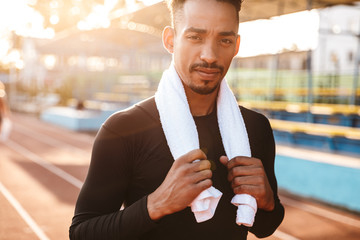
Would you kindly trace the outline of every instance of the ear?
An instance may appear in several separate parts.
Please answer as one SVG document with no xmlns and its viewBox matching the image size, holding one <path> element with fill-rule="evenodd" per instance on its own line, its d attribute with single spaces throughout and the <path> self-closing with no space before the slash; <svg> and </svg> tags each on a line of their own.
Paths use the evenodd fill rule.
<svg viewBox="0 0 360 240">
<path fill-rule="evenodd" d="M 234 57 L 238 54 L 240 45 L 240 41 L 241 39 L 240 35 L 238 35 L 236 41 L 236 48 L 235 52 Z"/>
<path fill-rule="evenodd" d="M 162 35 L 162 39 L 164 48 L 171 54 L 173 53 L 174 43 L 174 36 L 175 34 L 174 29 L 168 26 L 164 28 Z"/>
</svg>

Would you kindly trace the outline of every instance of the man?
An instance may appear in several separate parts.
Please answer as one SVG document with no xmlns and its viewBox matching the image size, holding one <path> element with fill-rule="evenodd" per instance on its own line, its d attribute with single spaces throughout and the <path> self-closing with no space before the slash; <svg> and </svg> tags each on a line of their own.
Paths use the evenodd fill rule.
<svg viewBox="0 0 360 240">
<path fill-rule="evenodd" d="M 196 125 L 199 141 L 199 148 L 187 152 L 175 159 L 164 124 L 158 101 L 152 98 L 126 110 L 114 114 L 104 123 L 95 140 L 89 172 L 78 199 L 70 233 L 70 239 L 246 239 L 248 230 L 260 238 L 271 235 L 283 220 L 284 210 L 278 198 L 274 166 L 275 149 L 273 135 L 268 121 L 264 116 L 241 107 L 251 150 L 251 156 L 238 156 L 227 159 L 221 134 L 219 129 L 217 100 L 220 86 L 233 58 L 238 52 L 240 40 L 238 33 L 239 13 L 241 1 L 194 0 L 176 1 L 169 2 L 172 14 L 173 28 L 167 27 L 163 33 L 163 45 L 173 56 L 173 72 L 181 81 L 193 121 Z M 212 186 L 221 191 L 222 196 L 212 217 L 204 222 L 197 222 L 189 207 L 200 193 Z M 252 227 L 240 226 L 235 223 L 236 207 L 229 202 L 235 194 L 248 194 L 257 200 L 257 212 Z M 171 98 L 170 94 L 163 91 L 162 94 Z M 173 105 L 174 110 L 180 106 Z M 125 209 L 119 210 L 123 204 Z M 180 137 L 183 130 L 179 129 Z M 160 81 L 167 81 L 166 77 Z"/>
<path fill-rule="evenodd" d="M 0 84 L 0 141 L 6 141 L 11 131 L 12 125 L 10 118 L 10 111 L 7 104 L 6 95 L 5 86 L 1 81 Z"/>
</svg>

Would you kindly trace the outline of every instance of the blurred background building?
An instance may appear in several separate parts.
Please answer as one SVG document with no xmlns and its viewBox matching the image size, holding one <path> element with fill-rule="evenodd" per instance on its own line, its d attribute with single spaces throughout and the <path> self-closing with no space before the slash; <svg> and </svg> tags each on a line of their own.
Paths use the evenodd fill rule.
<svg viewBox="0 0 360 240">
<path fill-rule="evenodd" d="M 12 83 L 10 98 L 13 108 L 26 108 L 22 99 L 26 99 L 25 103 L 34 103 L 38 97 L 42 102 L 36 102 L 37 111 L 41 111 L 45 101 L 42 97 L 46 96 L 52 105 L 56 102 L 65 105 L 72 99 L 83 100 L 119 101 L 129 97 L 128 90 L 117 85 L 123 81 L 127 82 L 139 81 L 145 89 L 131 92 L 131 96 L 140 92 L 140 99 L 153 94 L 163 69 L 167 67 L 171 59 L 161 45 L 161 29 L 169 23 L 169 18 L 165 5 L 161 3 L 149 6 L 139 1 L 92 1 L 84 3 L 74 0 L 70 1 L 28 1 L 29 6 L 38 11 L 43 18 L 43 33 L 48 39 L 41 38 L 15 31 L 10 31 L 8 53 L 1 65 L 2 71 L 1 77 L 5 83 Z M 240 92 L 238 100 L 266 100 L 306 102 L 309 94 L 306 89 L 310 83 L 313 90 L 311 102 L 345 104 L 356 104 L 358 100 L 356 91 L 359 65 L 358 57 L 359 53 L 360 9 L 359 5 L 343 6 L 321 9 L 298 18 L 296 25 L 284 28 L 279 23 L 272 35 L 277 35 L 277 49 L 267 49 L 260 43 L 254 47 L 263 50 L 249 51 L 249 44 L 244 44 L 230 71 L 229 80 Z M 289 46 L 289 40 L 282 42 L 282 38 L 290 28 L 297 28 L 302 21 L 304 27 L 309 29 L 315 26 L 316 30 L 301 38 L 312 42 L 305 46 L 300 46 L 295 40 Z M 286 17 L 279 17 L 266 22 L 275 25 Z M 312 81 L 308 83 L 307 69 L 311 69 Z M 279 14 L 287 8 L 279 4 Z M 115 84 L 117 92 L 121 87 L 120 94 L 113 94 Z M 251 14 L 245 14 L 244 19 L 251 20 Z M 313 19 L 312 25 L 305 21 L 308 17 Z M 251 40 L 258 39 L 261 34 L 252 36 Z M 260 27 L 252 30 L 261 32 L 265 30 Z M 247 40 L 248 31 L 241 34 Z M 25 98 L 30 94 L 32 102 Z M 252 94 L 254 90 L 262 94 Z"/>
</svg>

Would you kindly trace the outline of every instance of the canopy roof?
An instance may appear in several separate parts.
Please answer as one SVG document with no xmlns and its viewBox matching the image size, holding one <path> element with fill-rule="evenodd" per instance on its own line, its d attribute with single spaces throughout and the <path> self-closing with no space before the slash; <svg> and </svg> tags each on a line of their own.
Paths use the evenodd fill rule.
<svg viewBox="0 0 360 240">
<path fill-rule="evenodd" d="M 350 0 L 244 0 L 242 9 L 240 15 L 242 21 L 249 21 L 259 19 L 265 19 L 284 14 L 287 14 L 306 10 L 313 9 L 323 8 L 336 5 L 343 4 L 350 5 L 358 1 Z"/>
<path fill-rule="evenodd" d="M 240 22 L 262 19 L 267 19 L 276 16 L 312 9 L 322 8 L 342 4 L 350 5 L 360 1 L 348 0 L 244 0 L 242 6 L 240 13 Z M 115 21 L 126 18 L 127 19 L 134 22 L 145 24 L 161 29 L 165 26 L 170 24 L 170 19 L 169 10 L 164 2 L 159 2 L 159 3 L 149 6 L 129 15 L 124 16 L 113 20 Z"/>
<path fill-rule="evenodd" d="M 55 54 L 61 56 L 70 56 L 74 55 L 93 56 L 117 57 L 123 54 L 133 54 L 135 49 L 138 52 L 146 51 L 147 54 L 167 53 L 162 46 L 160 37 L 154 34 L 149 34 L 139 31 L 112 26 L 112 27 L 105 29 L 97 29 L 89 31 L 82 31 L 71 29 L 70 31 L 66 32 L 54 39 L 50 40 L 37 40 L 38 51 L 44 54 Z"/>
<path fill-rule="evenodd" d="M 132 13 L 116 17 L 111 21 L 111 27 L 107 29 L 99 29 L 90 31 L 82 32 L 76 29 L 71 29 L 60 34 L 51 41 L 47 41 L 41 44 L 40 50 L 44 53 L 50 53 L 75 54 L 81 52 L 85 52 L 90 55 L 94 54 L 99 55 L 109 55 L 116 56 L 121 53 L 132 51 L 146 51 L 150 53 L 164 53 L 164 50 L 159 43 L 162 29 L 166 26 L 170 24 L 170 15 L 166 5 L 163 1 L 159 3 L 149 6 Z M 262 19 L 265 19 L 285 14 L 316 8 L 322 8 L 342 4 L 350 5 L 359 1 L 349 0 L 244 0 L 240 14 L 240 22 Z"/>
</svg>

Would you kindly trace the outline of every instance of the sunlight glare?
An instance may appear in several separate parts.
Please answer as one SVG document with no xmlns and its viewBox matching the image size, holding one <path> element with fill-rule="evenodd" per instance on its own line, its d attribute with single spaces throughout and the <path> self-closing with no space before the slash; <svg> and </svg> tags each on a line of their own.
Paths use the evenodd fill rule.
<svg viewBox="0 0 360 240">
<path fill-rule="evenodd" d="M 111 11 L 116 5 L 118 1 L 119 0 L 105 0 L 104 3 L 105 10 L 106 9 L 109 11 Z"/>
<path fill-rule="evenodd" d="M 50 70 L 54 68 L 56 64 L 57 60 L 55 56 L 53 55 L 46 55 L 43 57 L 43 61 L 46 68 Z"/>
<path fill-rule="evenodd" d="M 50 23 L 54 25 L 58 24 L 59 22 L 59 17 L 56 15 L 52 15 L 50 18 Z"/>
<path fill-rule="evenodd" d="M 106 28 L 110 27 L 111 22 L 110 19 L 109 14 L 111 11 L 115 6 L 117 2 L 117 0 L 107 0 L 109 1 L 105 1 L 104 5 L 102 5 L 98 4 L 93 7 L 92 12 L 84 19 L 86 20 L 82 20 L 77 23 L 77 28 L 80 30 L 89 30 L 99 28 Z"/>
<path fill-rule="evenodd" d="M 161 0 L 142 0 L 141 3 L 142 1 L 145 6 L 149 6 L 157 3 L 163 1 Z"/>
<path fill-rule="evenodd" d="M 317 44 L 319 24 L 319 16 L 316 10 L 306 11 L 297 13 L 289 14 L 273 18 L 270 20 L 260 20 L 241 23 L 239 29 L 239 33 L 241 37 L 241 41 L 239 55 L 241 57 L 253 56 L 261 54 L 274 54 L 279 53 L 285 50 L 295 50 L 302 51 L 316 48 Z"/>
<path fill-rule="evenodd" d="M 9 39 L 4 38 L 0 38 L 0 59 L 5 57 L 8 51 L 9 48 L 10 50 L 11 45 Z"/>
<path fill-rule="evenodd" d="M 27 0 L 13 0 L 11 1 L 0 1 L 0 31 L 14 31 L 16 34 L 27 37 L 42 37 L 47 36 L 46 32 L 43 26 L 44 24 L 44 18 L 42 15 L 26 4 Z"/>
</svg>

